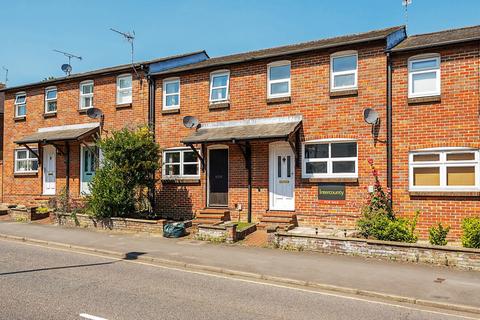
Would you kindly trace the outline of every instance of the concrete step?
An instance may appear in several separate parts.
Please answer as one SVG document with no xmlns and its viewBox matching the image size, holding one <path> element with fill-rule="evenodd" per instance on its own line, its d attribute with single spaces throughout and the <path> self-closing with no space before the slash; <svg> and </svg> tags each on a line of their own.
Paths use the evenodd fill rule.
<svg viewBox="0 0 480 320">
<path fill-rule="evenodd" d="M 293 217 L 295 214 L 295 212 L 289 211 L 266 211 L 266 213 L 262 216 L 267 217 Z"/>
<path fill-rule="evenodd" d="M 206 224 L 211 225 L 223 222 L 222 220 L 206 219 L 198 218 L 200 219 L 196 219 L 192 220 L 193 225 L 195 226 L 201 224 Z"/>
<path fill-rule="evenodd" d="M 198 219 L 202 219 L 217 220 L 223 220 L 225 219 L 225 215 L 223 214 L 208 214 L 200 213 L 196 215 L 197 220 Z"/>
<path fill-rule="evenodd" d="M 266 216 L 262 217 L 260 221 L 266 223 L 285 224 L 292 224 L 293 222 L 293 221 L 292 217 L 264 217 Z"/>
</svg>

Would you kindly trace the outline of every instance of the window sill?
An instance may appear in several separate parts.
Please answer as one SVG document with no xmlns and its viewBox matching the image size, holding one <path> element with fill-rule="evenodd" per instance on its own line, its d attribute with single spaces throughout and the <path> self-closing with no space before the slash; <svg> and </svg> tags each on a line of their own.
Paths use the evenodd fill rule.
<svg viewBox="0 0 480 320">
<path fill-rule="evenodd" d="M 161 111 L 162 115 L 175 114 L 179 114 L 180 112 L 180 108 L 177 109 L 163 110 Z"/>
<path fill-rule="evenodd" d="M 132 103 L 126 103 L 122 104 L 118 104 L 116 105 L 116 109 L 121 109 L 130 108 L 132 107 Z"/>
<path fill-rule="evenodd" d="M 409 191 L 409 195 L 412 196 L 429 196 L 436 197 L 434 196 L 447 197 L 480 197 L 480 191 Z"/>
<path fill-rule="evenodd" d="M 32 176 L 37 176 L 38 174 L 38 172 L 14 172 L 14 177 Z"/>
<path fill-rule="evenodd" d="M 18 117 L 14 117 L 14 121 L 17 122 L 25 121 L 26 120 L 26 116 L 16 116 Z"/>
<path fill-rule="evenodd" d="M 287 103 L 291 103 L 291 96 L 287 96 L 283 97 L 275 97 L 267 98 L 267 104 L 274 104 Z"/>
<path fill-rule="evenodd" d="M 441 102 L 441 96 L 439 95 L 435 95 L 431 96 L 419 97 L 414 97 L 408 98 L 408 104 L 423 104 L 430 103 Z"/>
<path fill-rule="evenodd" d="M 358 96 L 358 89 L 348 89 L 344 90 L 331 90 L 329 94 L 331 98 L 343 97 L 354 96 Z"/>
<path fill-rule="evenodd" d="M 47 113 L 44 113 L 43 116 L 45 118 L 50 118 L 55 117 L 57 116 L 57 112 L 51 112 Z"/>
<path fill-rule="evenodd" d="M 330 182 L 349 183 L 358 183 L 358 178 L 338 178 L 332 177 L 330 178 L 302 178 L 302 181 L 305 182 L 313 183 L 326 182 Z"/>
<path fill-rule="evenodd" d="M 230 108 L 230 102 L 228 101 L 222 101 L 220 102 L 210 102 L 209 106 L 209 110 L 213 110 L 228 109 Z"/>
<path fill-rule="evenodd" d="M 176 179 L 163 179 L 161 180 L 163 184 L 193 184 L 200 183 L 200 178 L 178 178 Z"/>
</svg>

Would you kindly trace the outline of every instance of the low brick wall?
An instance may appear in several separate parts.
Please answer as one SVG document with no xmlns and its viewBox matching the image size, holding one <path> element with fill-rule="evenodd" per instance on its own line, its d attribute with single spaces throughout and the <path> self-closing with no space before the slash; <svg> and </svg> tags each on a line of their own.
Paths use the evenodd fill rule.
<svg viewBox="0 0 480 320">
<path fill-rule="evenodd" d="M 49 212 L 41 213 L 36 212 L 36 207 L 27 207 L 25 208 L 9 208 L 8 212 L 12 220 L 19 221 L 33 221 L 43 219 L 48 217 L 50 213 Z"/>
<path fill-rule="evenodd" d="M 215 242 L 224 242 L 231 243 L 236 242 L 242 240 L 249 234 L 256 230 L 256 225 L 253 225 L 240 231 L 237 231 L 237 223 L 229 223 L 231 224 L 211 225 L 199 225 L 195 238 L 199 240 L 205 240 Z"/>
<path fill-rule="evenodd" d="M 116 218 L 94 219 L 87 215 L 81 214 L 74 215 L 75 217 L 70 214 L 58 213 L 55 216 L 56 223 L 61 226 L 74 227 L 79 227 L 97 229 L 110 230 L 126 232 L 139 232 L 157 234 L 163 234 L 163 228 L 166 222 L 167 221 L 162 219 L 158 220 L 149 220 L 126 218 Z"/>
<path fill-rule="evenodd" d="M 342 254 L 385 259 L 392 260 L 424 263 L 438 265 L 449 266 L 480 271 L 480 249 L 475 249 L 441 246 L 436 246 L 424 244 L 415 244 L 363 239 L 351 238 L 340 238 L 309 235 L 294 234 L 282 232 L 278 232 L 271 235 L 269 239 L 274 246 L 285 249 L 318 251 L 324 253 Z"/>
</svg>

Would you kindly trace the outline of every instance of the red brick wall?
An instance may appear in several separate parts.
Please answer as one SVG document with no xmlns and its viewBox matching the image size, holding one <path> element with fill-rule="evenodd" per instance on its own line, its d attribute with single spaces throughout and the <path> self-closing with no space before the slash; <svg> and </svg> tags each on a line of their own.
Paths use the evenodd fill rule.
<svg viewBox="0 0 480 320">
<path fill-rule="evenodd" d="M 393 142 L 394 202 L 401 215 L 412 216 L 417 209 L 421 211 L 418 228 L 423 236 L 427 236 L 429 227 L 439 222 L 453 226 L 450 238 L 458 238 L 461 233 L 460 225 L 463 217 L 480 214 L 480 197 L 462 197 L 451 194 L 447 196 L 414 196 L 409 194 L 408 169 L 408 159 L 409 151 L 419 149 L 437 147 L 480 147 L 479 103 L 480 85 L 479 69 L 480 65 L 480 51 L 478 43 L 400 54 L 395 55 L 393 59 Z M 408 84 L 407 58 L 422 53 L 437 53 L 441 55 L 441 102 L 418 104 L 408 104 L 407 100 Z"/>
<path fill-rule="evenodd" d="M 84 113 L 79 113 L 79 83 L 83 80 L 94 79 L 94 106 L 101 109 L 105 115 L 103 135 L 107 134 L 114 129 L 119 129 L 126 126 L 133 127 L 147 123 L 148 117 L 148 85 L 145 79 L 139 81 L 133 77 L 133 102 L 131 107 L 123 108 L 116 108 L 116 76 L 121 73 L 113 75 L 93 76 L 87 79 L 67 81 L 56 85 L 58 90 L 57 109 L 57 116 L 52 118 L 44 118 L 44 93 L 45 87 L 39 86 L 25 90 L 27 94 L 27 115 L 25 121 L 14 121 L 14 101 L 16 91 L 10 91 L 6 93 L 5 110 L 4 177 L 4 201 L 9 202 L 26 204 L 33 203 L 40 199 L 48 199 L 48 197 L 41 197 L 42 191 L 42 169 L 37 174 L 25 176 L 14 176 L 14 149 L 20 147 L 13 142 L 35 132 L 38 128 L 94 122 L 99 121 L 91 119 Z M 78 197 L 80 188 L 80 163 L 79 156 L 80 144 L 71 144 L 70 181 L 70 188 L 72 197 Z M 56 190 L 58 194 L 65 187 L 65 168 L 64 157 L 57 153 L 57 179 Z"/>
<path fill-rule="evenodd" d="M 181 84 L 181 114 L 162 114 L 162 78 L 157 79 L 156 102 L 156 138 L 162 149 L 182 146 L 180 140 L 192 132 L 182 126 L 182 118 L 187 115 L 196 116 L 203 122 L 208 122 L 273 117 L 303 114 L 303 140 L 338 138 L 350 138 L 357 139 L 359 160 L 359 182 L 346 183 L 346 202 L 333 205 L 320 202 L 317 198 L 318 184 L 302 179 L 299 167 L 296 171 L 295 205 L 300 224 L 317 225 L 326 224 L 351 225 L 358 215 L 366 193 L 366 186 L 374 184 L 366 158 L 372 157 L 380 169 L 382 181 L 385 179 L 385 145 L 379 142 L 374 145 L 371 133 L 371 127 L 363 121 L 363 108 L 372 107 L 378 111 L 382 119 L 379 140 L 385 140 L 386 68 L 386 60 L 383 44 L 379 42 L 365 46 L 360 46 L 324 51 L 266 60 L 243 63 L 230 66 L 169 75 L 164 77 L 179 76 Z M 180 217 L 190 216 L 191 212 L 205 207 L 206 203 L 205 173 L 202 173 L 200 184 L 182 184 L 160 183 L 158 203 L 159 208 L 168 215 Z M 329 84 L 330 54 L 342 50 L 359 50 L 358 96 L 340 97 L 329 97 Z M 253 211 L 256 220 L 268 210 L 268 142 L 253 142 Z M 291 103 L 270 105 L 266 101 L 267 63 L 280 60 L 291 60 Z M 233 208 L 238 203 L 243 205 L 242 219 L 246 219 L 247 199 L 247 173 L 242 155 L 238 146 L 229 145 L 230 154 L 229 183 L 229 207 Z M 230 85 L 230 108 L 226 110 L 209 110 L 209 78 L 211 72 L 220 69 L 229 69 L 231 74 Z"/>
</svg>

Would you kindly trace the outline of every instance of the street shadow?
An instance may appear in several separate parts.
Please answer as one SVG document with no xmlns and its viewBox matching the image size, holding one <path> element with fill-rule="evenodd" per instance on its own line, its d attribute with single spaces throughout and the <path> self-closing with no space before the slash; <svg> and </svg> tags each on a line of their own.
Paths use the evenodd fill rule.
<svg viewBox="0 0 480 320">
<path fill-rule="evenodd" d="M 17 271 L 6 272 L 0 273 L 0 276 L 28 273 L 35 272 L 46 271 L 55 270 L 68 269 L 79 268 L 95 266 L 107 265 L 115 263 L 119 261 L 118 259 L 117 261 L 113 261 L 100 263 L 94 263 L 88 264 L 74 265 L 55 267 L 51 267 L 32 269 Z"/>
</svg>

